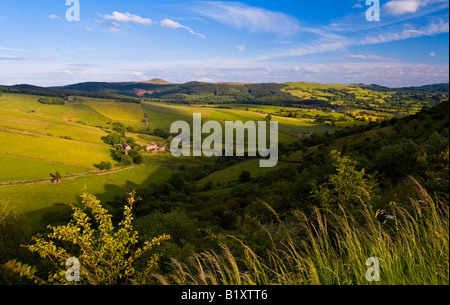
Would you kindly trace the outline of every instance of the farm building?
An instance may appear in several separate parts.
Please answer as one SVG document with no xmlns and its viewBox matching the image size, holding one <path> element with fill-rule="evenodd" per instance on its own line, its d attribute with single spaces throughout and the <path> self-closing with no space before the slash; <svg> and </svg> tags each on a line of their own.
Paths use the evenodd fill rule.
<svg viewBox="0 0 450 305">
<path fill-rule="evenodd" d="M 164 146 L 160 147 L 156 144 L 155 143 L 151 143 L 151 144 L 145 146 L 144 149 L 144 150 L 154 152 L 162 152 L 166 151 L 166 147 Z"/>
<path fill-rule="evenodd" d="M 145 148 L 146 151 L 152 151 L 156 149 L 158 149 L 158 145 L 154 143 L 152 143 L 145 146 Z"/>
</svg>

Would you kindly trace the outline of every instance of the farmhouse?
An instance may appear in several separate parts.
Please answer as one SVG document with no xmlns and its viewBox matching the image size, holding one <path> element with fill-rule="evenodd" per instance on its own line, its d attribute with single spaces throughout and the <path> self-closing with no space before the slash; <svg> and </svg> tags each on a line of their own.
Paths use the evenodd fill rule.
<svg viewBox="0 0 450 305">
<path fill-rule="evenodd" d="M 154 143 L 153 143 L 146 145 L 144 148 L 144 150 L 154 152 L 162 152 L 166 151 L 166 147 L 164 146 L 160 147 L 156 144 Z"/>
<path fill-rule="evenodd" d="M 60 184 L 61 183 L 61 179 L 55 178 L 53 178 L 52 181 L 53 184 Z"/>
<path fill-rule="evenodd" d="M 158 149 L 158 145 L 154 143 L 152 143 L 145 146 L 145 148 L 146 151 L 152 151 L 156 149 Z"/>
<path fill-rule="evenodd" d="M 132 149 L 131 146 L 126 143 L 122 144 L 114 144 L 114 147 L 122 147 L 124 149 L 125 153 L 125 154 L 129 154 L 127 153 Z"/>
<path fill-rule="evenodd" d="M 129 154 L 127 153 L 132 149 L 131 146 L 125 143 L 124 145 L 123 143 L 123 147 L 125 151 L 125 154 Z"/>
</svg>

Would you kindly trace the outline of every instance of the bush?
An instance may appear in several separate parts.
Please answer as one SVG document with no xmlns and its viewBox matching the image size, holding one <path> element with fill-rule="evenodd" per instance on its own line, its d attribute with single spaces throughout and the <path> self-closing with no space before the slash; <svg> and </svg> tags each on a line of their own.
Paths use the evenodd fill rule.
<svg viewBox="0 0 450 305">
<path fill-rule="evenodd" d="M 251 181 L 251 173 L 248 171 L 242 171 L 240 175 L 239 176 L 239 180 L 241 183 L 245 183 Z"/>
</svg>

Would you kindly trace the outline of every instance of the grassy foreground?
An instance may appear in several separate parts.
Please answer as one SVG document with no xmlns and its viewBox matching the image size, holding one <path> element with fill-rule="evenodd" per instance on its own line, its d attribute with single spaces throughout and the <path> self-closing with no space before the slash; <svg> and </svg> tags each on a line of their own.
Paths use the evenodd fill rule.
<svg viewBox="0 0 450 305">
<path fill-rule="evenodd" d="M 172 265 L 175 272 L 168 276 L 157 276 L 162 284 L 201 285 L 361 285 L 372 284 L 395 285 L 449 285 L 449 217 L 448 202 L 434 201 L 422 187 L 417 184 L 421 199 L 411 199 L 411 205 L 408 209 L 397 206 L 393 203 L 387 220 L 381 222 L 377 219 L 388 211 L 373 211 L 366 204 L 361 212 L 364 224 L 360 224 L 341 207 L 341 214 L 332 214 L 316 209 L 314 217 L 310 218 L 302 212 L 295 212 L 293 224 L 296 230 L 288 229 L 280 224 L 280 235 L 283 230 L 286 235 L 285 242 L 276 244 L 272 233 L 267 230 L 267 238 L 271 239 L 273 247 L 263 255 L 258 255 L 250 248 L 232 236 L 228 236 L 232 240 L 238 242 L 241 254 L 231 249 L 225 242 L 221 244 L 223 252 L 217 253 L 213 251 L 196 254 L 187 265 L 172 259 Z M 367 281 L 366 273 L 373 275 L 365 261 L 372 257 L 378 258 L 380 263 L 380 274 L 379 281 Z"/>
<path fill-rule="evenodd" d="M 96 232 L 84 210 L 74 209 L 73 219 L 66 227 L 49 227 L 53 232 L 44 237 L 36 236 L 34 244 L 27 246 L 30 251 L 39 253 L 42 258 L 50 259 L 56 268 L 48 274 L 49 282 L 67 284 L 64 278 L 66 273 L 63 262 L 72 255 L 72 247 L 67 248 L 57 247 L 53 241 L 61 240 L 81 246 L 82 254 L 80 260 L 82 284 L 108 284 L 223 285 L 361 285 L 372 284 L 395 285 L 449 285 L 449 217 L 448 202 L 431 197 L 415 180 L 419 198 L 411 199 L 411 206 L 401 207 L 393 203 L 390 211 L 373 211 L 371 207 L 362 203 L 361 217 L 349 215 L 342 207 L 339 213 L 331 214 L 327 211 L 316 209 L 312 218 L 301 212 L 294 212 L 292 220 L 285 223 L 279 222 L 277 234 L 282 234 L 284 238 L 278 239 L 266 229 L 268 239 L 272 240 L 272 247 L 257 255 L 255 251 L 233 236 L 229 236 L 220 243 L 222 252 L 209 251 L 194 255 L 184 263 L 172 258 L 169 270 L 162 271 L 157 264 L 161 254 L 152 255 L 147 266 L 141 270 L 131 264 L 146 250 L 133 250 L 138 241 L 138 232 L 133 230 L 131 209 L 134 197 L 130 198 L 124 213 L 124 219 L 115 229 L 110 217 L 93 195 L 83 194 L 87 207 L 90 207 L 99 226 Z M 12 260 L 3 265 L 8 269 L 19 273 L 38 283 L 48 283 L 45 278 L 40 278 L 37 268 Z M 367 259 L 375 257 L 380 261 L 379 278 L 368 282 L 366 275 L 375 275 L 366 263 Z M 145 247 L 157 246 L 171 237 L 164 235 L 144 243 Z M 275 211 L 267 205 L 268 209 L 279 219 Z M 117 254 L 115 249 L 127 250 Z"/>
</svg>

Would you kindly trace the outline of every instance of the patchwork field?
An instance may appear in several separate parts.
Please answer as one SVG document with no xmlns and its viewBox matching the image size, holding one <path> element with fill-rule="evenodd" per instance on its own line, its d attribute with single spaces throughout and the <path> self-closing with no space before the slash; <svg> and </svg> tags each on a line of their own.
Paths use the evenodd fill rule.
<svg viewBox="0 0 450 305">
<path fill-rule="evenodd" d="M 104 202 L 108 202 L 118 196 L 124 196 L 131 191 L 131 189 L 149 185 L 153 183 L 157 184 L 166 181 L 174 172 L 166 168 L 158 166 L 151 166 L 147 167 L 138 167 L 105 174 L 88 174 L 72 179 L 63 179 L 62 184 L 52 184 L 49 180 L 45 183 L 0 187 L 0 195 L 1 201 L 17 212 L 26 216 L 31 229 L 36 230 L 48 224 L 43 218 L 50 213 L 58 213 L 58 211 L 67 211 L 68 205 L 77 205 L 80 201 L 79 197 L 82 193 L 84 189 L 88 192 L 95 195 Z M 0 161 L 3 161 L 2 156 L 0 156 Z M 63 168 L 59 168 L 63 174 Z M 44 170 L 48 170 L 47 166 Z"/>
<path fill-rule="evenodd" d="M 84 187 L 105 202 L 126 194 L 132 189 L 144 188 L 154 183 L 162 183 L 166 181 L 183 166 L 187 168 L 214 162 L 214 158 L 175 158 L 169 153 L 144 153 L 143 158 L 143 166 L 134 166 L 126 168 L 114 168 L 109 171 L 100 171 L 95 167 L 103 161 L 114 163 L 112 146 L 105 144 L 102 139 L 111 131 L 113 122 L 121 122 L 128 127 L 133 127 L 137 130 L 146 128 L 145 111 L 148 118 L 150 131 L 160 128 L 168 131 L 173 122 L 182 120 L 192 124 L 193 113 L 201 113 L 203 122 L 210 120 L 219 121 L 223 126 L 225 121 L 261 121 L 266 119 L 268 113 L 272 114 L 272 120 L 279 122 L 279 142 L 286 143 L 295 141 L 295 136 L 301 133 L 314 132 L 319 133 L 332 132 L 337 129 L 329 124 L 320 124 L 309 118 L 318 115 L 345 116 L 341 113 L 325 113 L 318 110 L 256 105 L 205 105 L 189 106 L 149 102 L 139 104 L 114 102 L 110 100 L 77 97 L 75 101 L 60 105 L 45 105 L 38 102 L 39 96 L 16 94 L 3 94 L 0 99 L 0 201 L 27 217 L 32 228 L 38 229 L 62 213 L 66 213 L 68 205 L 79 203 L 79 197 Z M 259 158 L 239 163 L 221 171 L 215 172 L 195 184 L 202 188 L 208 181 L 213 183 L 212 191 L 219 191 L 237 183 L 239 175 L 243 170 L 249 171 L 254 178 L 270 171 L 287 165 L 281 162 L 274 168 L 259 168 Z M 138 144 L 144 145 L 154 142 L 160 145 L 166 144 L 168 140 L 151 135 L 127 132 L 127 136 L 135 139 Z M 50 180 L 57 171 L 63 176 L 62 184 L 52 184 Z M 308 116 L 300 118 L 286 117 L 287 111 L 296 111 Z"/>
<path fill-rule="evenodd" d="M 219 122 L 224 126 L 224 121 L 241 121 L 245 122 L 251 120 L 255 122 L 265 120 L 267 113 L 278 111 L 281 107 L 258 105 L 227 105 L 230 109 L 219 108 L 219 106 L 187 106 L 169 105 L 161 103 L 154 103 L 144 102 L 149 118 L 150 128 L 161 128 L 169 130 L 172 123 L 178 120 L 182 120 L 187 122 L 192 126 L 192 121 L 193 113 L 201 113 L 203 122 L 210 120 L 214 120 Z M 313 132 L 323 133 L 327 132 L 333 132 L 337 128 L 321 124 L 315 123 L 312 119 L 295 118 L 291 118 L 273 115 L 271 120 L 279 122 L 279 142 L 291 142 L 295 141 L 295 136 L 300 133 Z M 292 110 L 300 110 L 293 107 Z"/>
</svg>

